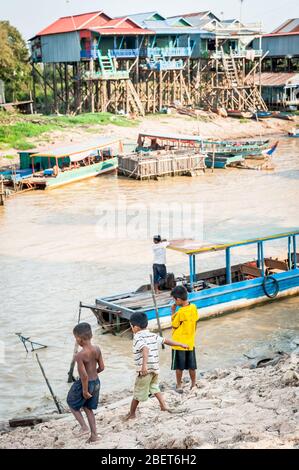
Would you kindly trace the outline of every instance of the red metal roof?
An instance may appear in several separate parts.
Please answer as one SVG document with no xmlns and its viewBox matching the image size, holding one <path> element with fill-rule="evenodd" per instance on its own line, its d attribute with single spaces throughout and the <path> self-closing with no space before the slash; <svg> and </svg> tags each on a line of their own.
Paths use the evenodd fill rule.
<svg viewBox="0 0 299 470">
<path fill-rule="evenodd" d="M 262 37 L 274 37 L 285 36 L 298 35 L 299 33 L 299 31 L 295 31 L 293 32 L 277 33 L 271 33 L 262 35 Z"/>
<path fill-rule="evenodd" d="M 91 27 L 96 27 L 101 26 L 107 23 L 111 18 L 102 11 L 97 11 L 99 12 L 94 12 L 83 14 L 71 16 L 63 17 L 57 20 L 53 23 L 38 33 L 36 36 L 40 36 L 45 35 L 76 31 L 82 29 L 88 29 Z"/>
<path fill-rule="evenodd" d="M 123 17 L 112 19 L 107 15 L 101 11 L 88 13 L 85 14 L 65 17 L 59 19 L 46 28 L 39 32 L 36 36 L 40 36 L 85 30 L 94 31 L 104 35 L 111 35 L 130 34 L 134 35 L 143 34 L 155 34 L 154 32 L 143 28 L 127 17 Z"/>
</svg>

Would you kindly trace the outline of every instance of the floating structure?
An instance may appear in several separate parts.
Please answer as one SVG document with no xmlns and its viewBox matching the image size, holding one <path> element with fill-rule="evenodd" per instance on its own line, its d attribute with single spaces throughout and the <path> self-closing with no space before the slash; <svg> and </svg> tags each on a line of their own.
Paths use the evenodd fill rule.
<svg viewBox="0 0 299 470">
<path fill-rule="evenodd" d="M 235 20 L 222 21 L 209 11 L 165 17 L 158 12 L 130 15 L 123 17 L 112 18 L 102 11 L 60 18 L 30 39 L 33 83 L 33 98 L 36 105 L 36 84 L 41 85 L 44 91 L 45 112 L 69 113 L 108 111 L 141 114 L 158 112 L 178 101 L 184 106 L 203 106 L 212 109 L 223 107 L 227 109 L 243 111 L 260 109 L 267 110 L 256 79 L 260 74 L 263 55 L 260 45 L 254 50 L 250 44 L 253 40 L 261 37 L 260 24 L 246 25 Z"/>
<path fill-rule="evenodd" d="M 39 152 L 34 151 L 28 152 L 19 152 L 20 158 L 20 170 L 5 172 L 6 182 L 19 187 L 15 190 L 47 189 L 51 189 L 116 170 L 118 163 L 117 158 L 118 154 L 123 152 L 123 148 L 122 141 L 118 138 L 106 137 L 93 142 L 89 142 L 85 145 L 73 145 L 66 147 L 51 149 Z"/>
<path fill-rule="evenodd" d="M 278 142 L 270 147 L 269 140 L 238 142 L 240 141 L 217 141 L 205 140 L 198 136 L 178 134 L 156 133 L 140 133 L 138 139 L 137 147 L 135 152 L 127 155 L 123 155 L 119 157 L 119 162 L 118 171 L 120 175 L 141 180 L 161 177 L 168 175 L 172 176 L 183 175 L 193 176 L 203 172 L 207 168 L 213 168 L 224 169 L 230 166 L 246 169 L 270 169 L 268 160 L 277 148 Z M 253 158 L 265 160 L 265 165 L 256 167 L 252 167 L 245 163 L 245 158 Z"/>
<path fill-rule="evenodd" d="M 292 231 L 244 240 L 218 243 L 212 243 L 190 240 L 171 242 L 168 248 L 187 255 L 189 260 L 189 275 L 182 278 L 176 278 L 172 286 L 180 283 L 186 287 L 189 292 L 189 300 L 197 306 L 201 320 L 277 299 L 299 294 L 299 255 L 296 250 L 296 246 L 299 230 Z M 157 330 L 157 318 L 150 285 L 144 285 L 135 291 L 122 294 L 117 294 L 107 297 L 97 297 L 93 305 L 82 305 L 92 310 L 101 326 L 119 332 L 122 325 L 127 325 L 133 312 L 142 312 L 147 314 L 149 321 L 149 329 Z M 171 327 L 171 306 L 173 302 L 170 296 L 171 289 L 163 285 L 164 291 L 156 297 L 160 322 L 163 328 Z M 224 253 L 225 267 L 204 272 L 197 271 L 196 261 L 201 255 L 218 252 Z M 241 264 L 231 265 L 231 257 L 234 250 L 249 245 L 256 246 L 257 258 Z M 274 259 L 270 257 L 265 257 L 265 247 L 269 253 L 271 241 L 286 240 L 285 258 L 281 259 Z"/>
</svg>

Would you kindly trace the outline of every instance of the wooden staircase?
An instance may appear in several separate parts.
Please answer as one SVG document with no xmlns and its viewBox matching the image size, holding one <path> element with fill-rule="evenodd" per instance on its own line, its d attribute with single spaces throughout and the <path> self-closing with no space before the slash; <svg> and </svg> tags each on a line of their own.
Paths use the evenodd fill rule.
<svg viewBox="0 0 299 470">
<path fill-rule="evenodd" d="M 99 50 L 98 52 L 98 57 L 101 73 L 102 71 L 103 75 L 108 72 L 108 73 L 112 73 L 116 72 L 116 70 L 112 59 L 111 56 L 103 56 Z"/>
</svg>

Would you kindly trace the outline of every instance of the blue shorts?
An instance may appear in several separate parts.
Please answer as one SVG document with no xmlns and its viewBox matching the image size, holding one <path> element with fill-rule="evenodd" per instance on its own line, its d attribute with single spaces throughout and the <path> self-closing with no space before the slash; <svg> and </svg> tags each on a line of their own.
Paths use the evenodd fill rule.
<svg viewBox="0 0 299 470">
<path fill-rule="evenodd" d="M 165 265 L 163 264 L 153 264 L 154 283 L 154 284 L 158 284 L 161 281 L 165 281 L 167 277 L 167 270 Z"/>
<path fill-rule="evenodd" d="M 67 402 L 68 406 L 78 412 L 82 408 L 87 408 L 91 410 L 97 409 L 99 400 L 100 385 L 100 381 L 99 379 L 88 381 L 88 390 L 92 397 L 86 400 L 83 395 L 83 389 L 81 379 L 75 381 L 70 389 L 67 398 Z"/>
</svg>

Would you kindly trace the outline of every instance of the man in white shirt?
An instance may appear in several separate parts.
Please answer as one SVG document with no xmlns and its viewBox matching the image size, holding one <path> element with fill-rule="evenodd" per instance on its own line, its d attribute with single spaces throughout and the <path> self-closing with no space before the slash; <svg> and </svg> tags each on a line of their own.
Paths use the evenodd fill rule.
<svg viewBox="0 0 299 470">
<path fill-rule="evenodd" d="M 153 249 L 154 257 L 153 266 L 154 284 L 155 292 L 159 294 L 159 285 L 163 284 L 166 280 L 167 275 L 166 262 L 166 248 L 169 244 L 166 240 L 162 240 L 160 235 L 153 236 Z"/>
</svg>

